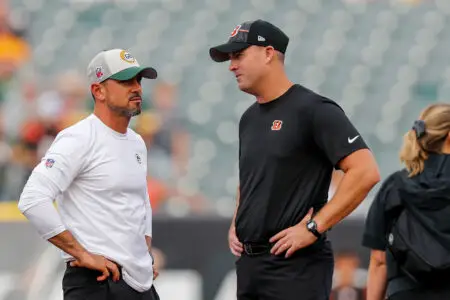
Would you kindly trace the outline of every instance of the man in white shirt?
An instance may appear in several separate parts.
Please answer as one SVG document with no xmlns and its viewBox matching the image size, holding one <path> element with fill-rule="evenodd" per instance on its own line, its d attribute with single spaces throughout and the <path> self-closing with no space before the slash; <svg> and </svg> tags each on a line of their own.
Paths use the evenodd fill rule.
<svg viewBox="0 0 450 300">
<path fill-rule="evenodd" d="M 141 67 L 131 54 L 121 48 L 101 52 L 94 57 L 88 67 L 87 73 L 90 83 L 90 89 L 95 102 L 94 112 L 87 118 L 60 132 L 42 160 L 33 171 L 20 197 L 19 208 L 43 238 L 60 248 L 67 267 L 63 280 L 64 300 L 99 299 L 155 300 L 159 298 L 152 284 L 158 273 L 152 267 L 153 259 L 151 255 L 152 213 L 146 184 L 147 164 L 146 147 L 141 137 L 128 127 L 130 118 L 140 113 L 142 100 L 141 78 L 155 79 L 158 75 L 154 69 Z M 58 212 L 52 204 L 56 198 Z"/>
</svg>

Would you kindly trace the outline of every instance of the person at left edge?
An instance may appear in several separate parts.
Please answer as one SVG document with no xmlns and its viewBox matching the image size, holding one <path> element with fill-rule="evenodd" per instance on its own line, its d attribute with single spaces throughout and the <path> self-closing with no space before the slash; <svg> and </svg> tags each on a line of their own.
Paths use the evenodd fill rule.
<svg viewBox="0 0 450 300">
<path fill-rule="evenodd" d="M 130 119 L 141 112 L 142 93 L 141 78 L 156 79 L 157 71 L 149 67 L 141 67 L 137 61 L 127 50 L 119 49 L 99 52 L 88 65 L 87 72 L 91 93 L 94 99 L 94 113 L 76 124 L 61 131 L 39 164 L 35 167 L 24 188 L 18 205 L 20 210 L 37 230 L 41 237 L 62 250 L 62 255 L 67 265 L 62 284 L 65 300 L 96 300 L 100 299 L 155 300 L 160 299 L 152 283 L 157 272 L 152 267 L 151 247 L 152 235 L 152 214 L 146 182 L 147 166 L 146 147 L 142 138 L 128 127 Z M 51 204 L 56 198 L 58 205 L 58 212 Z"/>
</svg>

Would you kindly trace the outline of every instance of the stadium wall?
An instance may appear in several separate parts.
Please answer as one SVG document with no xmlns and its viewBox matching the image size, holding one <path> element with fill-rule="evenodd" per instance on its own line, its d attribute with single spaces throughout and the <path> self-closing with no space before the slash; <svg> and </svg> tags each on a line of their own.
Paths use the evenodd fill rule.
<svg viewBox="0 0 450 300">
<path fill-rule="evenodd" d="M 227 235 L 230 219 L 213 216 L 197 216 L 178 218 L 159 216 L 154 217 L 154 246 L 161 250 L 165 258 L 165 265 L 160 277 L 156 280 L 155 285 L 163 299 L 212 300 L 233 299 L 235 291 L 234 257 L 230 254 L 227 244 Z M 39 238 L 34 229 L 28 224 L 17 210 L 15 203 L 0 203 L 0 237 L 2 238 L 0 254 L 0 300 L 35 300 L 39 299 L 54 300 L 61 300 L 61 280 L 64 270 L 64 266 L 60 259 L 59 253 L 55 248 Z M 357 252 L 362 259 L 363 267 L 367 267 L 368 257 L 368 252 L 360 246 L 363 224 L 361 219 L 351 219 L 338 225 L 329 233 L 330 239 L 336 252 L 350 250 Z"/>
</svg>

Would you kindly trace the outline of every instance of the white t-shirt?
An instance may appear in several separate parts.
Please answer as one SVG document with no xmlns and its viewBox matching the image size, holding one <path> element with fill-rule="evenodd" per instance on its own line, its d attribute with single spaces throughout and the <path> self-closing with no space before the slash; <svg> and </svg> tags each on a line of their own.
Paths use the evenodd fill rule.
<svg viewBox="0 0 450 300">
<path fill-rule="evenodd" d="M 60 193 L 57 198 L 58 210 L 63 225 L 49 230 L 55 222 L 42 227 L 40 234 L 47 239 L 67 229 L 72 233 L 78 242 L 90 252 L 105 256 L 122 266 L 123 278 L 131 287 L 140 292 L 150 289 L 153 281 L 152 261 L 144 235 L 151 236 L 152 227 L 151 208 L 146 183 L 147 165 L 146 146 L 141 137 L 129 128 L 126 134 L 118 133 L 107 126 L 93 114 L 89 117 L 60 132 L 40 163 L 34 170 L 35 177 L 44 177 L 57 187 Z M 33 184 L 32 175 L 22 194 L 19 206 L 25 212 L 34 206 L 38 207 L 38 199 L 29 195 L 38 195 L 34 190 L 42 188 L 42 184 Z M 63 252 L 63 258 L 67 261 L 74 259 L 68 254 Z M 39 220 L 40 216 L 34 223 L 48 223 L 48 220 Z M 42 190 L 49 195 L 48 188 Z M 40 224 L 33 224 L 39 229 Z M 39 213 L 37 209 L 32 214 Z"/>
</svg>

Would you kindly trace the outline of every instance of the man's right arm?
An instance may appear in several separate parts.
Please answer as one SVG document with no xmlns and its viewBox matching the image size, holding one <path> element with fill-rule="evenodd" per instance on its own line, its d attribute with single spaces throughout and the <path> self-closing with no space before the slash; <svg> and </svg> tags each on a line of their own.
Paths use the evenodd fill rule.
<svg viewBox="0 0 450 300">
<path fill-rule="evenodd" d="M 231 227 L 235 227 L 235 225 L 236 217 L 239 205 L 240 197 L 240 188 L 238 185 L 237 192 L 236 201 L 236 205 L 232 221 L 231 226 Z"/>
<path fill-rule="evenodd" d="M 240 256 L 243 251 L 243 247 L 242 243 L 238 240 L 236 233 L 236 229 L 235 222 L 240 200 L 240 187 L 238 187 L 237 192 L 236 206 L 235 210 L 231 224 L 229 231 L 228 237 L 229 245 L 231 252 L 236 256 Z"/>
<path fill-rule="evenodd" d="M 74 257 L 75 261 L 71 262 L 72 266 L 84 267 L 100 271 L 104 274 L 98 277 L 98 280 L 105 280 L 109 275 L 109 269 L 113 274 L 113 279 L 118 280 L 120 275 L 116 265 L 100 256 L 89 253 L 74 237 L 67 229 L 62 221 L 60 216 L 53 204 L 53 202 L 59 194 L 65 191 L 80 172 L 86 159 L 86 152 L 87 146 L 85 136 L 76 134 L 63 134 L 57 136 L 54 142 L 40 163 L 35 167 L 26 184 L 19 199 L 18 208 L 36 229 L 41 237 L 50 242 L 60 249 Z"/>
<path fill-rule="evenodd" d="M 58 187 L 50 180 L 42 174 L 37 172 L 33 172 L 27 182 L 20 197 L 18 205 L 19 209 L 30 222 L 37 230 L 39 234 L 43 239 L 47 240 L 60 249 L 78 259 L 85 255 L 87 251 L 77 242 L 71 233 L 67 230 L 60 217 L 56 209 L 53 205 L 53 201 L 59 193 Z"/>
<path fill-rule="evenodd" d="M 87 250 L 82 247 L 74 237 L 68 230 L 65 230 L 57 235 L 48 239 L 48 241 L 60 249 L 77 259 L 82 259 L 87 253 L 88 255 Z"/>
<path fill-rule="evenodd" d="M 53 204 L 53 201 L 59 193 L 58 186 L 41 173 L 33 171 L 24 188 L 18 204 L 19 209 L 30 222 L 35 227 L 42 238 L 48 241 L 60 249 L 74 257 L 75 261 L 71 262 L 72 266 L 83 267 L 99 271 L 103 275 L 96 277 L 100 281 L 107 279 L 112 271 L 114 280 L 119 280 L 120 274 L 116 265 L 101 256 L 90 253 L 83 247 L 65 227 L 56 209 Z"/>
</svg>

